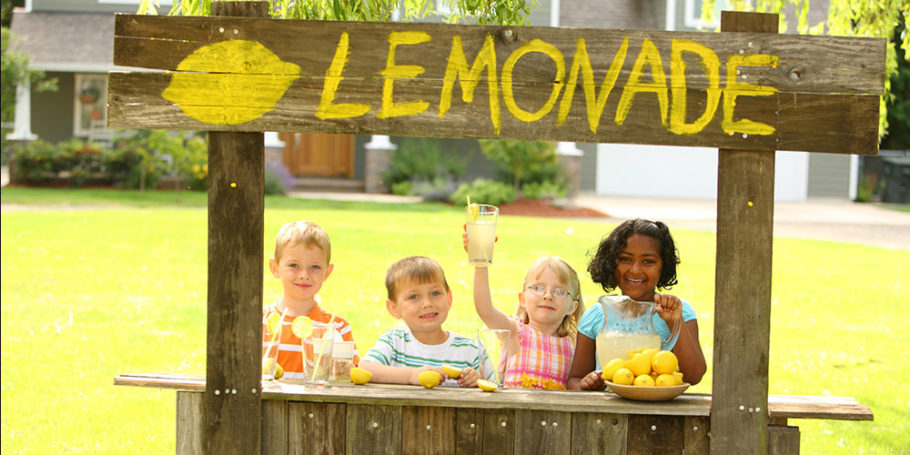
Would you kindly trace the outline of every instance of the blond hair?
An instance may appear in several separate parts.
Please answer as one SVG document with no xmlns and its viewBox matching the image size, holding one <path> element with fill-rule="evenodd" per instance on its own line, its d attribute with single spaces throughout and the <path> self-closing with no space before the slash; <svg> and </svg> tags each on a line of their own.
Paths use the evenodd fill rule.
<svg viewBox="0 0 910 455">
<path fill-rule="evenodd" d="M 325 230 L 315 223 L 308 221 L 296 221 L 285 224 L 278 232 L 275 243 L 274 260 L 280 261 L 283 250 L 290 245 L 303 245 L 310 248 L 316 247 L 321 249 L 325 254 L 327 264 L 331 262 L 331 246 L 329 238 Z"/>
<path fill-rule="evenodd" d="M 388 268 L 385 281 L 388 299 L 394 301 L 401 290 L 400 288 L 402 284 L 409 281 L 418 284 L 423 284 L 437 282 L 442 282 L 444 288 L 448 293 L 449 289 L 442 267 L 434 260 L 430 258 L 422 256 L 410 256 L 397 261 Z"/>
<path fill-rule="evenodd" d="M 523 293 L 528 282 L 537 279 L 548 269 L 555 273 L 560 283 L 566 286 L 572 300 L 576 305 L 575 311 L 571 314 L 565 316 L 557 330 L 558 337 L 576 336 L 578 322 L 584 312 L 584 305 L 580 285 L 580 281 L 576 272 L 566 261 L 558 257 L 540 257 L 530 268 L 526 274 L 522 286 Z M 527 312 L 523 306 L 519 305 L 516 315 L 526 324 L 530 321 Z"/>
</svg>

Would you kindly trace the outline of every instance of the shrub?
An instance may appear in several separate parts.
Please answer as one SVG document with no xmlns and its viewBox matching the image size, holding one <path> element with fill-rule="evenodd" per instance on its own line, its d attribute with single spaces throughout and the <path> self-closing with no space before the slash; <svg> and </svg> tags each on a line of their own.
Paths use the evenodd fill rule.
<svg viewBox="0 0 910 455">
<path fill-rule="evenodd" d="M 264 194 L 269 195 L 286 195 L 288 189 L 293 187 L 295 183 L 295 179 L 282 163 L 271 163 L 266 163 L 264 179 Z"/>
<path fill-rule="evenodd" d="M 421 197 L 423 201 L 434 202 L 445 201 L 449 199 L 455 190 L 455 182 L 450 176 L 438 176 L 431 180 L 416 180 L 411 183 L 411 189 L 410 194 Z"/>
<path fill-rule="evenodd" d="M 516 194 L 514 188 L 504 183 L 481 178 L 477 178 L 473 182 L 460 184 L 450 198 L 453 203 L 460 205 L 465 205 L 467 196 L 471 197 L 472 202 L 483 203 L 494 205 L 498 205 L 512 202 L 516 199 Z"/>
<path fill-rule="evenodd" d="M 522 195 L 527 198 L 532 199 L 553 199 L 564 198 L 567 192 L 567 188 L 565 184 L 560 182 L 556 182 L 549 180 L 538 182 L 530 182 L 523 185 L 522 190 Z"/>
<path fill-rule="evenodd" d="M 58 153 L 57 146 L 41 140 L 36 140 L 14 148 L 13 157 L 17 177 L 26 183 L 31 184 L 39 184 L 47 182 L 56 177 L 56 160 Z"/>
<path fill-rule="evenodd" d="M 499 165 L 500 171 L 506 179 L 512 182 L 514 191 L 518 192 L 523 183 L 534 181 L 558 180 L 562 174 L 561 168 L 556 155 L 554 146 L 551 142 L 535 141 L 503 140 L 480 140 L 480 145 L 483 152 L 489 159 Z"/>
<path fill-rule="evenodd" d="M 444 153 L 441 149 L 441 143 L 438 139 L 424 138 L 404 138 L 397 149 L 392 153 L 389 171 L 383 172 L 383 178 L 389 183 L 390 188 L 399 183 L 407 181 L 417 181 L 432 182 L 439 177 L 454 180 L 460 179 L 464 174 L 468 157 L 461 157 L 448 153 Z"/>
</svg>

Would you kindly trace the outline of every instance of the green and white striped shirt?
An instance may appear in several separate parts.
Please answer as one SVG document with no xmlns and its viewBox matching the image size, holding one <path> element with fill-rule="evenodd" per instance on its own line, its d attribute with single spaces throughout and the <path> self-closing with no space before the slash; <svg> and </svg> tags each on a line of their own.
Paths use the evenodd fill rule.
<svg viewBox="0 0 910 455">
<path fill-rule="evenodd" d="M 375 346 L 367 352 L 363 359 L 389 366 L 419 368 L 425 366 L 439 367 L 444 364 L 459 368 L 470 367 L 475 369 L 481 377 L 491 380 L 495 380 L 495 373 L 488 357 L 476 340 L 449 331 L 447 340 L 441 344 L 435 345 L 424 344 L 417 340 L 408 328 L 394 328 L 381 335 L 378 339 Z"/>
</svg>

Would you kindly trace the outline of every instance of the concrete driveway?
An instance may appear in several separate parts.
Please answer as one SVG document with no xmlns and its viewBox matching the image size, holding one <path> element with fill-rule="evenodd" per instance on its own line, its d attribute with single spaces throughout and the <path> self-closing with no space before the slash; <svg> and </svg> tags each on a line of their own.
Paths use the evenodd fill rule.
<svg viewBox="0 0 910 455">
<path fill-rule="evenodd" d="M 822 199 L 812 199 L 806 202 L 775 202 L 774 219 L 774 236 L 839 241 L 910 251 L 910 213 L 887 209 L 882 204 L 868 203 L 856 203 L 844 200 Z M 666 222 L 671 227 L 715 232 L 716 228 L 716 200 L 605 197 L 590 195 L 579 195 L 574 201 L 576 205 L 592 208 L 608 214 L 612 219 L 623 220 L 637 217 Z"/>
</svg>

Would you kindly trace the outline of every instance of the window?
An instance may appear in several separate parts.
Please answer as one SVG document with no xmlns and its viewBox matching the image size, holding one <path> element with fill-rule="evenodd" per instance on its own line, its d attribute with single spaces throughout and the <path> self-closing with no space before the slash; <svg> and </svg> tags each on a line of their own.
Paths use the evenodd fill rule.
<svg viewBox="0 0 910 455">
<path fill-rule="evenodd" d="M 74 124 L 74 136 L 87 136 L 91 139 L 100 136 L 105 137 L 111 135 L 106 126 L 106 119 L 107 79 L 105 74 L 75 74 Z"/>
<path fill-rule="evenodd" d="M 706 22 L 702 20 L 702 12 L 703 0 L 685 0 L 685 26 L 698 29 L 713 29 L 718 27 L 720 22 L 720 12 L 727 8 L 727 0 L 715 0 L 714 11 L 714 16 L 710 22 Z"/>
</svg>

